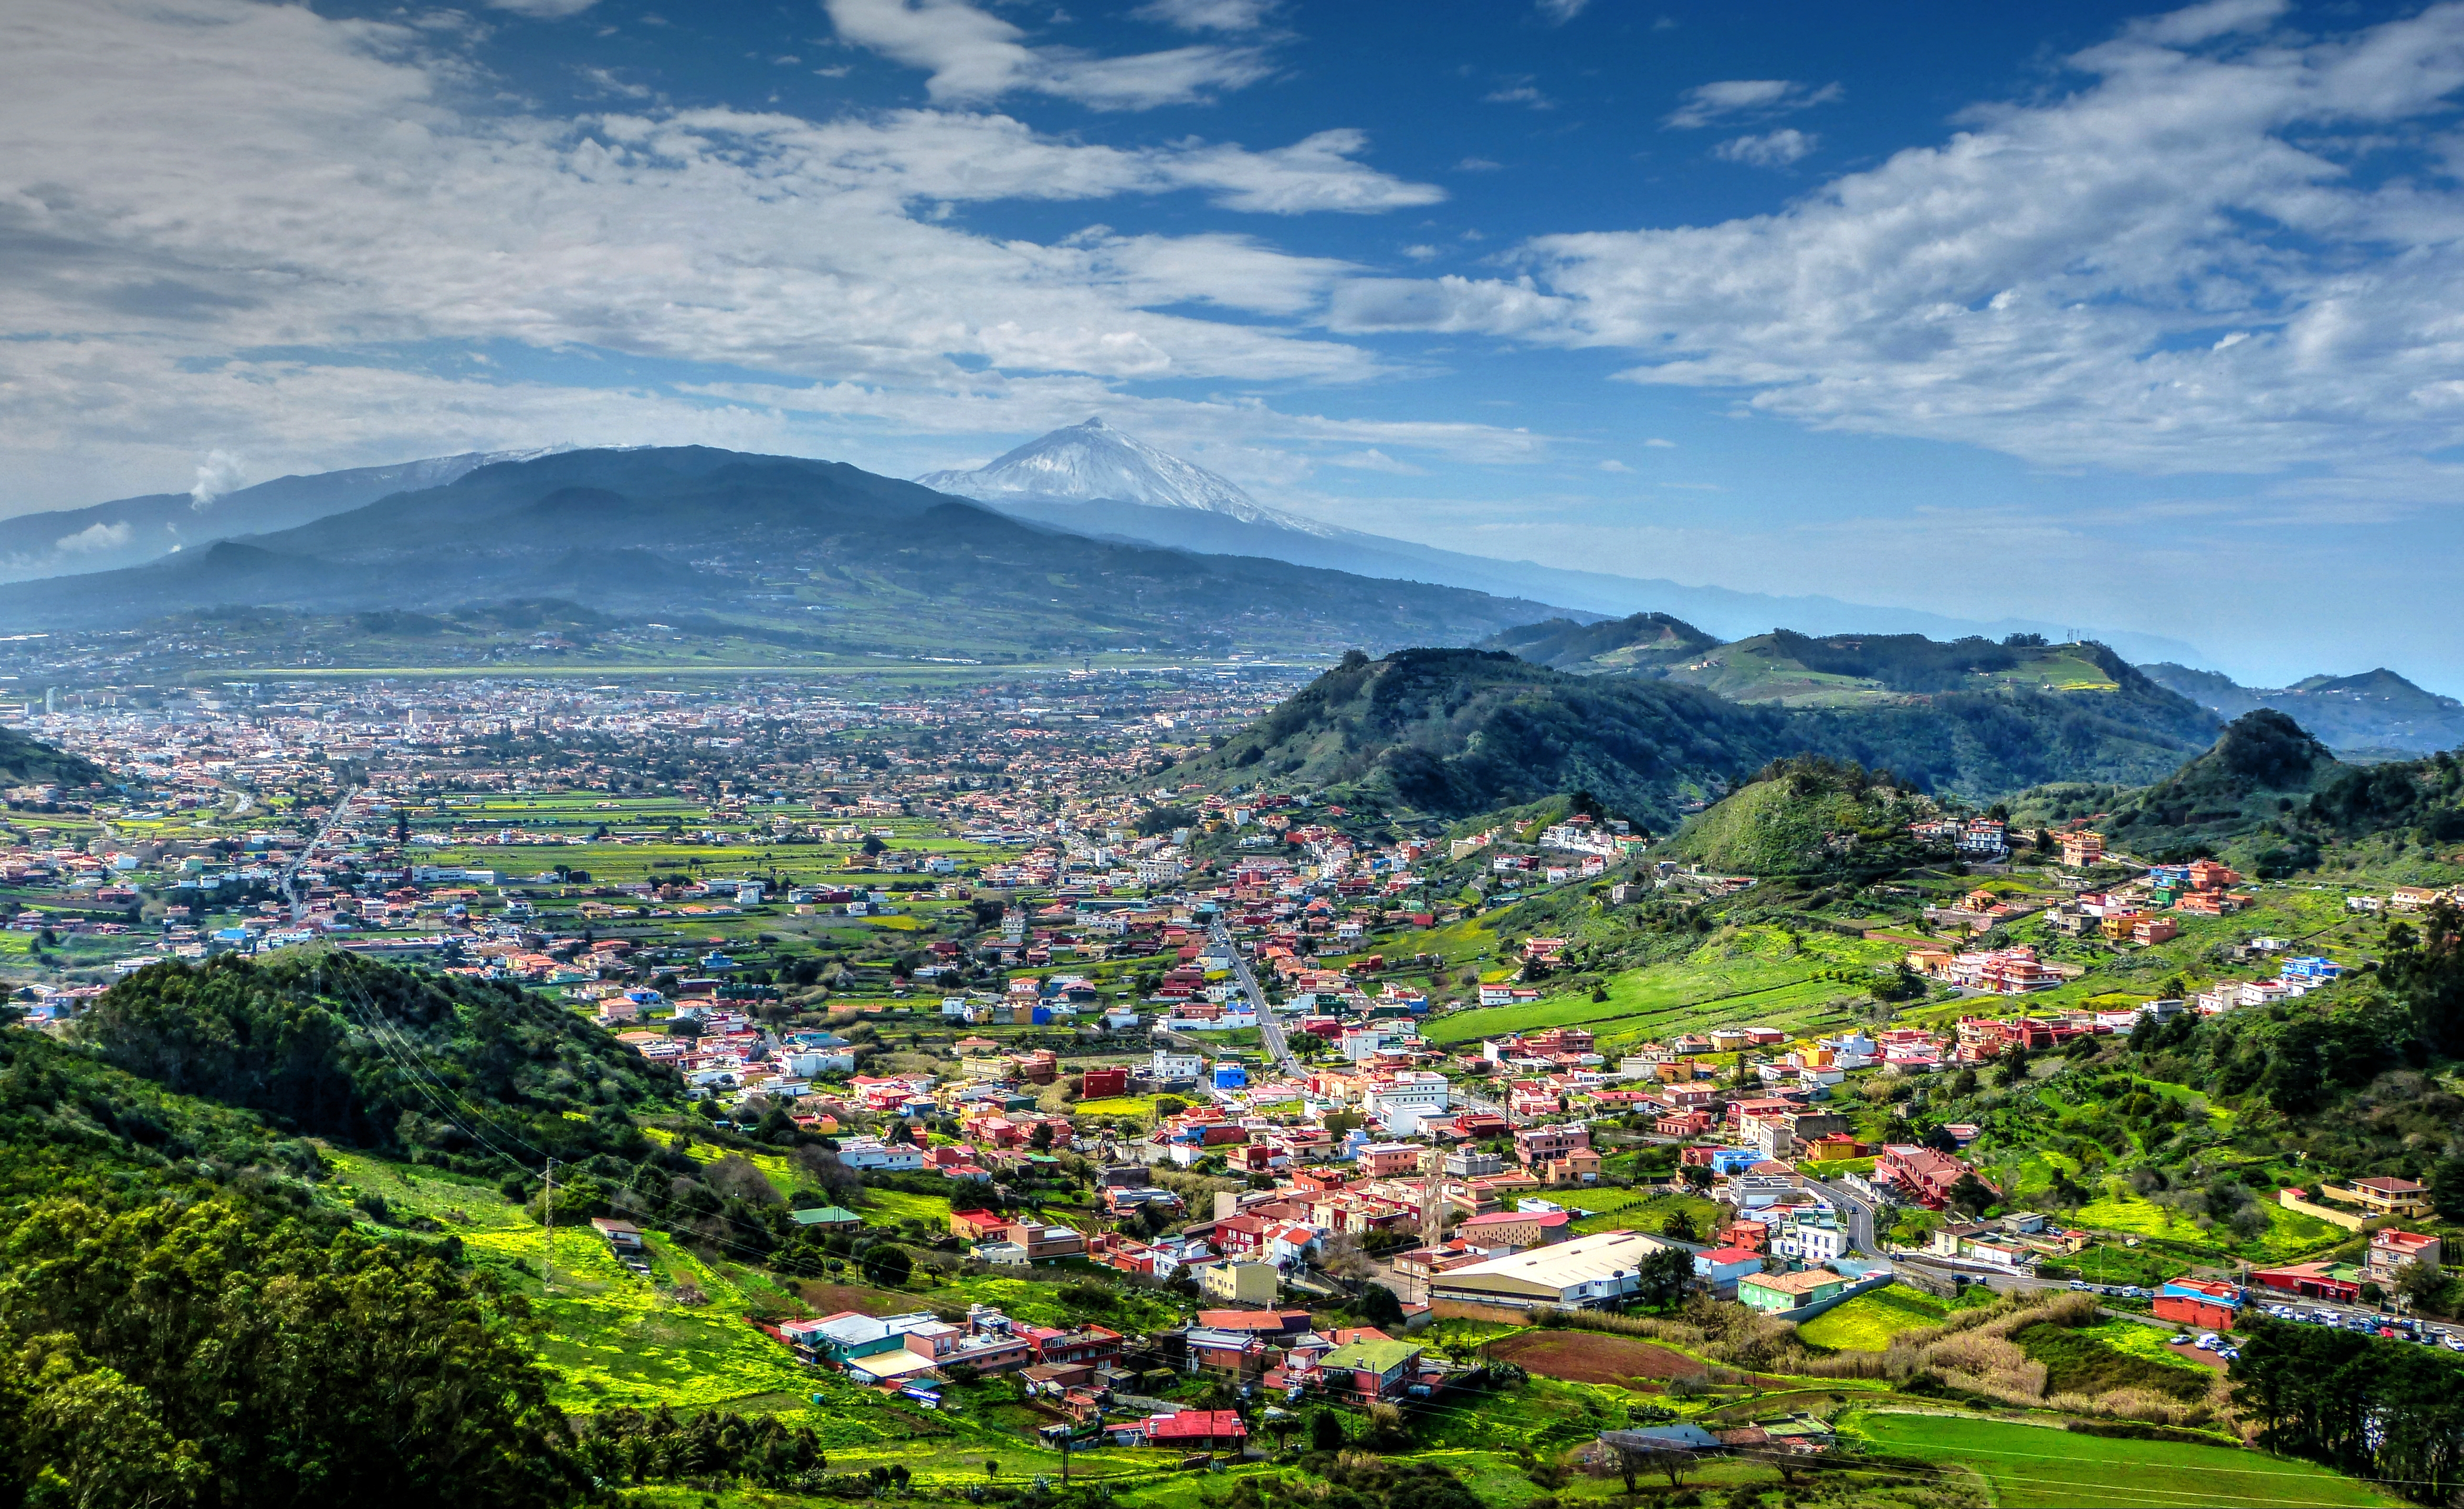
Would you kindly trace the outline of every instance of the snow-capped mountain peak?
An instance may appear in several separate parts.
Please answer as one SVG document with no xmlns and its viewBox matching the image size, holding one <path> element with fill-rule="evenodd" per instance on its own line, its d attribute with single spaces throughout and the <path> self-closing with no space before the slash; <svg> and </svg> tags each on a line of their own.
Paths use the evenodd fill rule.
<svg viewBox="0 0 2464 1509">
<path fill-rule="evenodd" d="M 931 489 L 995 504 L 1012 501 L 1112 501 L 1217 514 L 1246 522 L 1327 535 L 1337 533 L 1327 526 L 1262 505 L 1232 481 L 1131 437 L 1095 417 L 1080 425 L 1055 430 L 1017 448 L 979 470 L 932 471 L 914 480 Z"/>
</svg>

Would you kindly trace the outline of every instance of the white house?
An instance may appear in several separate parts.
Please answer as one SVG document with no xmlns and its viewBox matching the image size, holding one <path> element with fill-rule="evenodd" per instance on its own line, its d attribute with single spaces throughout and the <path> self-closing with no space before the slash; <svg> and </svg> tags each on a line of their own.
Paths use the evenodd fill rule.
<svg viewBox="0 0 2464 1509">
<path fill-rule="evenodd" d="M 910 1145 L 889 1145 L 874 1137 L 860 1137 L 842 1140 L 838 1156 L 845 1167 L 857 1171 L 886 1170 L 891 1171 L 918 1170 L 924 1167 L 925 1155 L 922 1148 Z"/>
</svg>

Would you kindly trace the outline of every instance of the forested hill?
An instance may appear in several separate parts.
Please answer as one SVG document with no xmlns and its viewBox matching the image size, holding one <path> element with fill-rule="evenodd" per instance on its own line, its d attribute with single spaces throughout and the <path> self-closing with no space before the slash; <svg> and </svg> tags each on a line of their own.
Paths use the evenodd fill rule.
<svg viewBox="0 0 2464 1509">
<path fill-rule="evenodd" d="M 2272 708 L 2247 712 L 2229 725 L 2212 748 L 2169 776 L 2118 803 L 2103 823 L 2109 842 L 2149 859 L 2179 860 L 2201 854 L 2223 855 L 2269 879 L 2315 865 L 2323 847 L 2332 842 L 2416 843 L 2424 848 L 2464 841 L 2464 767 L 2453 754 L 2366 766 L 2345 765 L 2287 714 Z"/>
<path fill-rule="evenodd" d="M 508 1168 L 489 1146 L 573 1162 L 600 1151 L 639 1156 L 645 1148 L 627 1113 L 678 1094 L 677 1080 L 589 1023 L 513 987 L 392 969 L 342 953 L 278 953 L 262 965 L 226 954 L 197 969 L 166 963 L 140 971 L 105 993 L 77 1024 L 77 1037 L 104 1061 L 182 1093 L 261 1113 L 287 1129 L 499 1176 Z"/>
<path fill-rule="evenodd" d="M 363 1236 L 339 1201 L 315 1192 L 331 1175 L 319 1148 L 252 1111 L 179 1094 L 37 1032 L 0 1031 L 0 1504 L 293 1509 L 334 1504 L 483 1503 L 515 1509 L 578 1502 L 591 1490 L 538 1358 L 527 1301 L 463 1259 L 457 1237 Z M 312 1013 L 208 1012 L 179 1046 L 209 1050 L 227 1086 L 281 1084 L 319 1061 Z M 153 1030 L 124 1017 L 116 1040 L 127 1047 Z M 159 976 L 131 994 L 163 996 Z"/>
<path fill-rule="evenodd" d="M 1573 676 L 1494 651 L 1414 649 L 1374 661 L 1356 652 L 1220 748 L 1176 766 L 1175 776 L 1232 786 L 1271 778 L 1305 786 L 1356 785 L 1416 809 L 1466 815 L 1584 788 L 1621 814 L 1661 830 L 1673 825 L 1683 802 L 1709 798 L 1725 782 L 1780 754 L 1792 735 L 1784 714 L 1737 706 L 1697 689 L 1661 683 Z"/>
<path fill-rule="evenodd" d="M 1481 648 L 1504 650 L 1551 668 L 1589 673 L 1640 670 L 1716 648 L 1722 641 L 1671 615 L 1648 611 L 1620 619 L 1586 624 L 1560 618 L 1511 628 L 1484 643 Z"/>
<path fill-rule="evenodd" d="M 87 759 L 13 730 L 0 729 L 0 785 L 11 786 L 56 784 L 67 788 L 107 783 L 114 779 L 110 773 Z"/>
<path fill-rule="evenodd" d="M 268 960 L 156 965 L 114 985 L 65 1041 L 30 1031 L 0 1032 L 0 1505 L 152 1505 L 205 1509 L 302 1509 L 338 1503 L 538 1506 L 603 1501 L 628 1470 L 623 1440 L 555 1410 L 518 1264 L 473 1262 L 459 1232 L 427 1215 L 407 1216 L 363 1189 L 346 1203 L 324 1147 L 355 1145 L 397 1161 L 490 1179 L 542 1219 L 538 1174 L 550 1154 L 559 1160 L 553 1216 L 560 1225 L 609 1214 L 791 1274 L 820 1275 L 822 1253 L 763 1172 L 744 1156 L 693 1157 L 691 1132 L 647 1133 L 640 1118 L 682 1110 L 678 1082 L 577 1017 L 511 986 L 417 973 L 311 948 Z M 812 1432 L 739 1424 L 708 1459 L 782 1482 L 819 1473 Z M 800 1137 L 795 1153 L 834 1194 L 860 1200 L 853 1177 Z"/>
<path fill-rule="evenodd" d="M 1740 704 L 1689 686 L 1631 677 L 1567 674 L 1497 651 L 1414 649 L 1375 661 L 1356 653 L 1222 746 L 1176 766 L 1176 775 L 1221 789 L 1268 781 L 1313 787 L 1344 786 L 1435 814 L 1466 815 L 1582 789 L 1624 815 L 1664 832 L 1690 802 L 1707 799 L 1777 757 L 1814 753 L 1888 772 L 1910 789 L 1987 799 L 2054 780 L 2153 781 L 2172 772 L 2211 739 L 2204 716 L 2189 709 L 2195 732 L 2178 726 L 2187 705 L 2167 693 L 2157 706 L 2027 689 L 1960 692 L 1843 708 L 1786 709 Z"/>
</svg>

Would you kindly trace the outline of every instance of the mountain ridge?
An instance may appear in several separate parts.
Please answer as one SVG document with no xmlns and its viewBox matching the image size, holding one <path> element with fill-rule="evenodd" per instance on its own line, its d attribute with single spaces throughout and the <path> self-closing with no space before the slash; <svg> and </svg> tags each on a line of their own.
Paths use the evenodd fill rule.
<svg viewBox="0 0 2464 1509">
<path fill-rule="evenodd" d="M 2312 675 L 2282 689 L 2248 688 L 2220 673 L 2167 661 L 2138 667 L 2150 679 L 2229 719 L 2267 707 L 2286 713 L 2330 747 L 2349 755 L 2418 755 L 2464 746 L 2464 701 L 2430 692 L 2385 667 L 2347 676 Z"/>
<path fill-rule="evenodd" d="M 567 448 L 554 447 L 521 450 L 473 452 L 319 473 L 291 474 L 203 498 L 194 492 L 145 494 L 66 510 L 36 511 L 0 519 L 0 583 L 63 575 L 81 575 L 137 565 L 221 540 L 290 528 L 370 503 L 391 493 L 446 485 L 482 466 L 552 454 Z"/>
<path fill-rule="evenodd" d="M 1541 603 L 1301 567 L 1269 558 L 1206 556 L 1082 537 L 1012 518 L 980 504 L 837 462 L 687 448 L 573 451 L 479 466 L 443 486 L 389 494 L 354 510 L 121 570 L 0 586 L 0 623 L 51 628 L 119 627 L 165 614 L 233 603 L 325 611 L 446 608 L 494 599 L 583 596 L 618 610 L 792 620 L 800 636 L 866 614 L 887 634 L 925 636 L 935 652 L 988 642 L 1033 653 L 1076 653 L 1113 645 L 1279 645 L 1332 655 L 1351 645 L 1467 641 L 1558 611 Z M 844 650 L 870 654 L 880 642 L 860 639 Z"/>
<path fill-rule="evenodd" d="M 2093 703 L 2027 689 L 1955 692 L 1854 708 L 1794 708 L 1736 702 L 1705 689 L 1656 677 L 1573 675 L 1492 648 L 1399 650 L 1378 660 L 1353 654 L 1236 735 L 1175 767 L 1180 777 L 1221 789 L 1270 780 L 1347 789 L 1441 815 L 1465 816 L 1581 790 L 1659 830 L 1773 760 L 1808 754 L 1894 774 L 1909 790 L 1988 799 L 2057 780 L 2154 781 L 2173 772 L 2212 739 L 2213 722 L 2172 694 Z"/>
<path fill-rule="evenodd" d="M 1776 596 L 1475 556 L 1335 526 L 1264 505 L 1235 483 L 1118 431 L 1098 417 L 1030 440 L 981 468 L 926 472 L 918 483 L 1080 534 L 1212 553 L 1258 555 L 1300 564 L 1559 603 L 1579 612 L 1616 618 L 1645 610 L 1674 614 L 1733 641 L 1784 625 L 1808 633 L 1915 633 L 1953 638 L 1964 634 L 2062 633 L 2052 623 L 2016 620 L 1978 623 L 1925 611 L 1850 603 L 1823 596 Z M 2193 647 L 2163 636 L 2105 630 L 2098 635 L 2140 658 L 2197 658 Z"/>
</svg>

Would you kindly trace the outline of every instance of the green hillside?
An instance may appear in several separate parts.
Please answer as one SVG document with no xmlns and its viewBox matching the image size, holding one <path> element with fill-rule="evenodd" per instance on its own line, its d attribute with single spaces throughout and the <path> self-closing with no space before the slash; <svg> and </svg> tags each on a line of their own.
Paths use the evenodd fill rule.
<svg viewBox="0 0 2464 1509">
<path fill-rule="evenodd" d="M 2177 716 L 2190 711 L 2101 645 L 2091 644 L 2046 645 L 2033 636 L 2017 636 L 1999 644 L 1978 638 L 1943 643 L 1918 635 L 1813 636 L 1780 630 L 1716 647 L 1667 674 L 1741 700 L 1775 702 L 1794 706 L 1862 706 L 1904 697 L 1964 691 L 2021 689 L 2051 691 L 2117 694 L 2167 707 Z"/>
<path fill-rule="evenodd" d="M 1773 763 L 1706 811 L 1691 819 L 1653 855 L 1700 864 L 1714 873 L 1741 873 L 1761 877 L 1881 875 L 1922 862 L 1928 852 L 1910 835 L 1907 824 L 1939 810 L 1926 799 L 1856 767 L 1815 756 L 1801 756 Z"/>
<path fill-rule="evenodd" d="M 1721 645 L 1718 639 L 1669 614 L 1647 612 L 1587 625 L 1559 618 L 1509 629 L 1485 642 L 1480 647 L 1505 650 L 1536 664 L 1582 674 L 1629 672 L 1697 657 Z"/>
<path fill-rule="evenodd" d="M 1909 789 L 1987 799 L 2056 779 L 2143 782 L 2166 776 L 2213 737 L 2208 716 L 2169 692 L 2060 693 L 2021 688 L 1893 698 L 1848 707 L 1801 709 L 1744 704 L 1672 681 L 1631 676 L 1574 675 L 1497 651 L 1418 649 L 1375 660 L 1353 655 L 1222 746 L 1180 763 L 1175 775 L 1221 789 L 1260 784 L 1331 788 L 1435 814 L 1464 816 L 1580 790 L 1657 831 L 1773 759 L 1808 752 L 1886 772 Z"/>
<path fill-rule="evenodd" d="M 2279 710 L 2262 709 L 2236 718 L 2212 748 L 2167 778 L 2121 798 L 2101 821 L 2111 845 L 2157 859 L 2181 859 L 2203 853 L 2224 856 L 2263 875 L 2283 875 L 2316 867 L 2324 849 L 2340 843 L 2386 860 L 2400 859 L 2408 844 L 2428 853 L 2464 840 L 2464 770 L 2453 754 L 2363 766 L 2344 764 Z"/>
<path fill-rule="evenodd" d="M 1232 786 L 1268 779 L 1296 786 L 1348 786 L 1422 811 L 1458 816 L 1586 789 L 1613 810 L 1659 830 L 1674 826 L 1682 802 L 1705 798 L 1724 782 L 1782 752 L 1792 736 L 1784 716 L 1736 706 L 1698 689 L 1659 683 L 1573 676 L 1496 651 L 1415 649 L 1375 660 L 1354 654 L 1221 747 L 1176 766 L 1175 777 Z"/>
<path fill-rule="evenodd" d="M 110 782 L 114 777 L 98 764 L 13 730 L 0 729 L 0 786 L 56 784 L 67 788 Z"/>
</svg>

